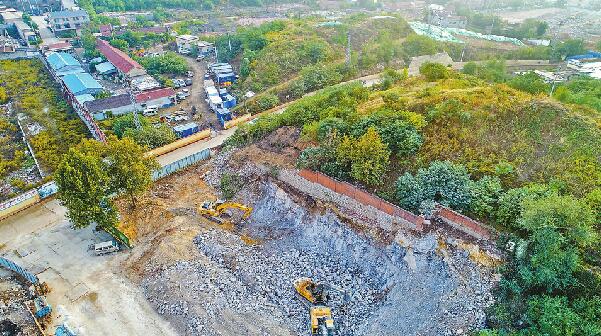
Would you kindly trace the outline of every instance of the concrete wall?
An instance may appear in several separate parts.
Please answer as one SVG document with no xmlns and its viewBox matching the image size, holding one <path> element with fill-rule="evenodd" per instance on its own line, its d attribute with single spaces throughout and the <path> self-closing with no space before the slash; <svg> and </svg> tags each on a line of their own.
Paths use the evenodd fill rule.
<svg viewBox="0 0 601 336">
<path fill-rule="evenodd" d="M 477 221 L 443 206 L 438 205 L 433 218 L 440 220 L 454 228 L 459 230 L 475 238 L 487 240 L 491 238 L 492 234 L 491 233 L 492 231 L 483 224 Z"/>
</svg>

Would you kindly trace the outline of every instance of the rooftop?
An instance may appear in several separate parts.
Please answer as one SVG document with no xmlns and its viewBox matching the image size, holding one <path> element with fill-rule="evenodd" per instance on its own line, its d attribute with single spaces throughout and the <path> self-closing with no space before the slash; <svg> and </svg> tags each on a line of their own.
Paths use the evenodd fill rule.
<svg viewBox="0 0 601 336">
<path fill-rule="evenodd" d="M 137 103 L 142 103 L 162 98 L 171 97 L 175 95 L 175 91 L 171 88 L 163 88 L 159 89 L 142 92 L 135 95 L 135 99 Z"/>
<path fill-rule="evenodd" d="M 144 68 L 138 63 L 122 51 L 112 46 L 108 42 L 101 39 L 97 39 L 97 47 L 100 53 L 102 53 L 107 59 L 112 64 L 123 73 L 126 74 L 135 69 L 139 69 L 143 70 Z"/>
<path fill-rule="evenodd" d="M 62 18 L 67 18 L 80 17 L 85 16 L 83 17 L 88 17 L 88 15 L 86 11 L 82 10 L 77 10 L 73 11 L 68 10 L 64 11 L 49 12 L 48 16 L 49 19 Z"/>
<path fill-rule="evenodd" d="M 63 52 L 54 52 L 49 54 L 46 58 L 50 66 L 56 71 L 61 69 L 65 67 L 81 67 L 80 62 L 75 59 L 71 54 Z"/>
<path fill-rule="evenodd" d="M 111 72 L 116 69 L 115 68 L 110 62 L 105 62 L 95 65 L 95 67 L 98 73 L 102 74 Z"/>
<path fill-rule="evenodd" d="M 86 102 L 85 105 L 90 113 L 93 113 L 122 107 L 127 106 L 132 104 L 131 98 L 129 94 L 122 94 L 92 101 Z"/>
<path fill-rule="evenodd" d="M 72 93 L 76 94 L 88 89 L 92 89 L 101 90 L 103 89 L 102 85 L 95 80 L 90 74 L 86 73 L 79 73 L 75 74 L 70 74 L 61 78 L 67 87 Z"/>
</svg>

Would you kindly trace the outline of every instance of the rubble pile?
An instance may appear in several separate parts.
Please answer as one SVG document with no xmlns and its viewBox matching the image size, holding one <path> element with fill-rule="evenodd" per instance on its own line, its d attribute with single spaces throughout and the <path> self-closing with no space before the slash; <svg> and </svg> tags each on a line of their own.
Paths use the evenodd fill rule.
<svg viewBox="0 0 601 336">
<path fill-rule="evenodd" d="M 27 288 L 23 286 L 12 276 L 0 277 L 0 335 L 17 335 L 21 336 L 38 335 L 37 327 L 26 307 L 25 303 L 29 298 L 29 294 Z"/>
<path fill-rule="evenodd" d="M 202 231 L 193 241 L 201 255 L 192 261 L 183 261 L 155 270 L 148 269 L 142 285 L 151 304 L 184 335 L 299 335 L 308 333 L 309 316 L 306 301 L 298 297 L 293 287 L 294 279 L 305 277 L 341 288 L 345 293 L 332 292 L 330 305 L 339 335 L 462 335 L 484 326 L 484 309 L 492 303 L 492 275 L 471 262 L 465 251 L 450 249 L 444 253 L 439 252 L 438 236 L 428 235 L 421 237 L 405 236 L 402 244 L 394 242 L 387 244 L 379 243 L 353 230 L 330 211 L 314 214 L 296 202 L 283 190 L 271 183 L 264 183 L 264 188 L 250 219 L 232 232 L 212 227 Z"/>
</svg>

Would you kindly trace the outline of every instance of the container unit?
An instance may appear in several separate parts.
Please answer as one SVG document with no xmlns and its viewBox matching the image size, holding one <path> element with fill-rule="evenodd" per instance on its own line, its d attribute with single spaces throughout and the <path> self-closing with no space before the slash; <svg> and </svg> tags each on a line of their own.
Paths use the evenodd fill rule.
<svg viewBox="0 0 601 336">
<path fill-rule="evenodd" d="M 216 109 L 216 114 L 219 121 L 222 127 L 224 127 L 225 123 L 228 121 L 232 120 L 232 115 L 229 109 L 225 108 L 221 108 L 217 110 Z"/>
<path fill-rule="evenodd" d="M 173 129 L 176 134 L 178 138 L 183 138 L 199 132 L 199 126 L 195 123 L 193 122 L 173 127 Z"/>
<path fill-rule="evenodd" d="M 219 73 L 215 75 L 215 79 L 216 81 L 219 86 L 224 87 L 231 86 L 236 81 L 237 77 L 234 73 Z"/>
<path fill-rule="evenodd" d="M 215 96 L 210 96 L 208 97 L 210 109 L 211 108 L 215 113 L 218 109 L 223 108 L 223 100 L 217 95 Z"/>
<path fill-rule="evenodd" d="M 224 97 L 222 98 L 223 102 L 222 106 L 229 109 L 236 106 L 237 102 L 235 97 L 229 94 L 228 94 Z"/>
</svg>

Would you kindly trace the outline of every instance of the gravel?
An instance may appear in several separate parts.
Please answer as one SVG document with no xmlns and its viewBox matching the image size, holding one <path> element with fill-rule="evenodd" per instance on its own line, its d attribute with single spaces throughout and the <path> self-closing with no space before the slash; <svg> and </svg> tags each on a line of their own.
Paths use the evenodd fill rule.
<svg viewBox="0 0 601 336">
<path fill-rule="evenodd" d="M 298 203 L 285 191 L 273 183 L 263 182 L 251 218 L 232 232 L 216 228 L 206 228 L 193 241 L 201 256 L 191 261 L 183 261 L 158 269 L 148 269 L 142 285 L 151 304 L 184 335 L 295 335 L 308 334 L 308 310 L 293 290 L 293 281 L 299 277 L 308 277 L 343 288 L 348 297 L 333 293 L 330 305 L 339 335 L 462 335 L 483 327 L 485 319 L 484 309 L 493 302 L 490 290 L 494 284 L 491 272 L 474 264 L 465 251 L 451 247 L 441 252 L 438 247 L 440 237 L 430 234 L 419 237 L 404 232 L 402 245 L 395 242 L 383 244 L 352 230 L 328 209 L 314 214 Z M 218 185 L 221 171 L 212 170 L 204 178 L 209 184 Z M 215 160 L 227 162 L 227 155 L 219 155 Z M 256 173 L 258 168 L 249 167 L 247 173 Z"/>
</svg>

